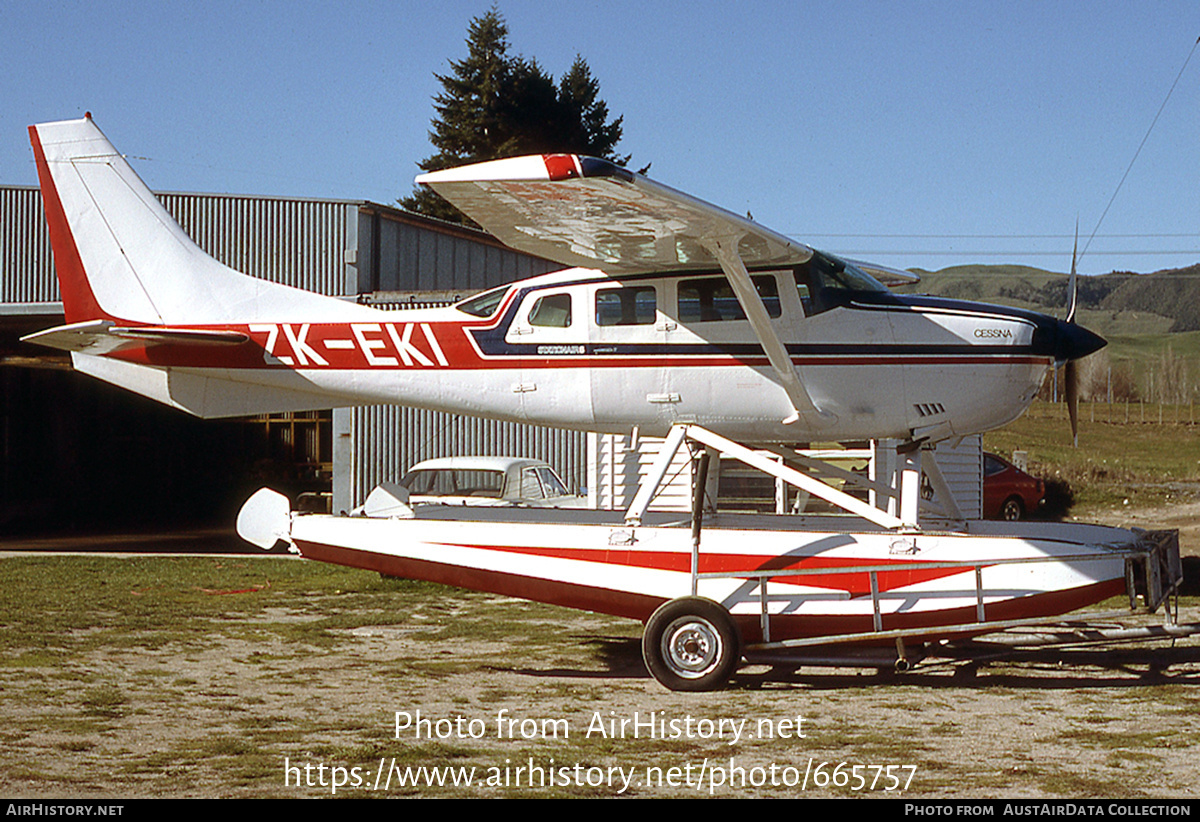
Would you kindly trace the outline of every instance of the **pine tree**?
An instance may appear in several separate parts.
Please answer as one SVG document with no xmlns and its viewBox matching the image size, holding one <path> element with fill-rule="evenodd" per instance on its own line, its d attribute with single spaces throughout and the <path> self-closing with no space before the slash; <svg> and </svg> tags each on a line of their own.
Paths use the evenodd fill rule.
<svg viewBox="0 0 1200 822">
<path fill-rule="evenodd" d="M 558 103 L 564 107 L 563 122 L 570 130 L 564 137 L 564 144 L 572 147 L 569 153 L 580 153 L 604 158 L 621 165 L 628 164 L 630 155 L 620 156 L 614 154 L 614 150 L 622 135 L 623 116 L 609 123 L 607 105 L 603 99 L 598 99 L 599 83 L 592 77 L 589 66 L 581 56 L 577 56 L 570 70 L 561 79 L 558 91 Z"/>
<path fill-rule="evenodd" d="M 424 172 L 504 157 L 543 153 L 571 153 L 597 156 L 623 164 L 630 158 L 613 154 L 622 134 L 622 117 L 610 121 L 606 102 L 599 98 L 599 85 L 580 55 L 558 84 L 533 60 L 509 54 L 508 27 L 499 12 L 494 9 L 469 23 L 466 60 L 450 63 L 451 73 L 436 76 L 444 90 L 434 98 L 435 116 L 429 138 L 437 152 L 418 164 Z M 469 222 L 459 211 L 430 190 L 418 187 L 411 196 L 399 200 L 403 208 L 454 222 Z"/>
</svg>

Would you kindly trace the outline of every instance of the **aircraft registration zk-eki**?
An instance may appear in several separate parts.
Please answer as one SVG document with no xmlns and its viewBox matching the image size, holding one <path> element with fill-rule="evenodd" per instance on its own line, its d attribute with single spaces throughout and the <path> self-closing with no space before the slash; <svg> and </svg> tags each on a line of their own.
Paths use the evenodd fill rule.
<svg viewBox="0 0 1200 822">
<path fill-rule="evenodd" d="M 1072 323 L 1012 308 L 891 293 L 878 279 L 911 283 L 913 275 L 823 254 L 755 223 L 599 159 L 565 155 L 513 157 L 418 177 L 512 247 L 575 267 L 496 288 L 447 308 L 389 312 L 244 276 L 209 257 L 185 234 L 89 117 L 29 127 L 68 323 L 25 339 L 69 351 L 76 369 L 202 417 L 388 403 L 582 430 L 668 436 L 660 460 L 627 513 L 408 506 L 401 488 L 361 516 L 292 515 L 286 499 L 267 490 L 250 499 L 239 518 L 240 533 L 267 548 L 281 538 L 306 557 L 647 620 L 644 652 L 651 672 L 670 687 L 697 689 L 719 686 L 744 656 L 843 635 L 875 641 L 979 633 L 984 622 L 1063 613 L 1125 590 L 1127 559 L 1154 568 L 1153 606 L 1174 588 L 1178 548 L 1170 539 L 1088 526 L 1064 526 L 1052 535 L 973 522 L 921 529 L 913 481 L 905 491 L 874 486 L 899 501 L 891 512 L 874 508 L 791 467 L 800 456 L 775 445 L 783 464 L 740 446 L 889 438 L 912 444 L 901 451 L 919 460 L 919 444 L 994 429 L 1023 413 L 1052 366 L 1098 350 L 1104 340 Z M 686 441 L 743 459 L 840 505 L 855 519 L 709 516 L 700 552 L 701 493 L 689 524 L 646 510 L 672 451 Z M 957 511 L 933 462 L 926 471 L 951 514 Z"/>
</svg>

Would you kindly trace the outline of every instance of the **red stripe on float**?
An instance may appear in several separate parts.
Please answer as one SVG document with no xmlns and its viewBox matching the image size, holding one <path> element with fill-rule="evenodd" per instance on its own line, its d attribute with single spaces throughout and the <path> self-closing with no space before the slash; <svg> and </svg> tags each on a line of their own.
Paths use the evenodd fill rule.
<svg viewBox="0 0 1200 822">
<path fill-rule="evenodd" d="M 788 570 L 831 571 L 845 568 L 845 573 L 816 573 L 809 575 L 771 578 L 775 581 L 815 588 L 843 591 L 852 597 L 867 596 L 871 590 L 869 573 L 855 569 L 864 565 L 889 566 L 895 570 L 876 571 L 879 590 L 883 592 L 974 571 L 969 567 L 926 568 L 924 562 L 917 560 L 882 559 L 877 561 L 867 561 L 860 557 L 800 557 L 794 556 L 719 554 L 700 554 L 699 573 L 751 574 L 769 570 Z M 611 548 L 605 550 L 497 545 L 473 545 L 440 543 L 446 546 L 608 564 L 640 569 L 690 572 L 691 555 L 686 553 L 645 551 Z"/>
<path fill-rule="evenodd" d="M 474 590 L 645 621 L 666 598 L 489 570 L 466 567 L 299 540 L 295 546 L 306 559 L 371 570 L 398 577 L 429 581 Z M 1113 579 L 1059 591 L 1052 591 L 987 604 L 989 621 L 1047 617 L 1074 611 L 1123 593 L 1124 579 Z M 782 614 L 771 616 L 772 641 L 873 631 L 871 615 Z M 915 640 L 949 636 L 944 626 L 974 623 L 974 607 L 882 615 L 884 630 L 929 628 L 929 633 Z M 757 615 L 734 614 L 745 642 L 759 642 L 762 638 Z M 981 630 L 954 632 L 954 636 L 985 632 Z M 859 644 L 873 644 L 869 638 Z M 892 641 L 878 641 L 890 645 Z"/>
</svg>

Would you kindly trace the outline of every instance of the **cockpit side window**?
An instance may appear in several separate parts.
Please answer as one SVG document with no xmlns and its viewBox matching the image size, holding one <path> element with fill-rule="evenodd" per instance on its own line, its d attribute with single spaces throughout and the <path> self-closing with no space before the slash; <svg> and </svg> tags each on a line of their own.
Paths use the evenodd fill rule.
<svg viewBox="0 0 1200 822">
<path fill-rule="evenodd" d="M 572 320 L 572 308 L 571 295 L 566 293 L 559 293 L 539 298 L 529 313 L 528 321 L 531 326 L 540 327 L 565 328 L 570 327 Z"/>
</svg>

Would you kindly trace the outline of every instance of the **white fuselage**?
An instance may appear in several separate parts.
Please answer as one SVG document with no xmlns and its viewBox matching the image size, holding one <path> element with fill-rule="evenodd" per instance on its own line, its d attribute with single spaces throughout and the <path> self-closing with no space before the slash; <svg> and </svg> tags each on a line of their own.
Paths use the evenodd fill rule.
<svg viewBox="0 0 1200 822">
<path fill-rule="evenodd" d="M 876 437 L 953 436 L 996 428 L 1024 412 L 1054 358 L 1034 341 L 1038 316 L 977 304 L 903 298 L 890 294 L 848 295 L 819 311 L 803 297 L 791 270 L 754 273 L 775 280 L 779 294 L 769 302 L 775 326 L 807 390 L 827 417 L 815 425 L 783 422 L 791 407 L 750 327 L 731 300 L 700 310 L 691 298 L 698 283 L 721 282 L 721 275 L 612 277 L 594 270 L 574 269 L 511 285 L 486 316 L 475 316 L 458 307 L 394 312 L 357 307 L 353 320 L 219 324 L 205 327 L 246 332 L 250 342 L 237 347 L 137 349 L 116 352 L 103 365 L 87 354 L 76 358 L 79 368 L 116 382 L 126 363 L 166 370 L 181 386 L 188 378 L 259 386 L 300 397 L 295 407 L 395 404 L 585 430 L 623 432 L 636 425 L 646 435 L 663 435 L 673 422 L 694 422 L 733 438 L 752 441 L 833 441 Z M 208 392 L 206 416 L 234 413 Z"/>
</svg>

